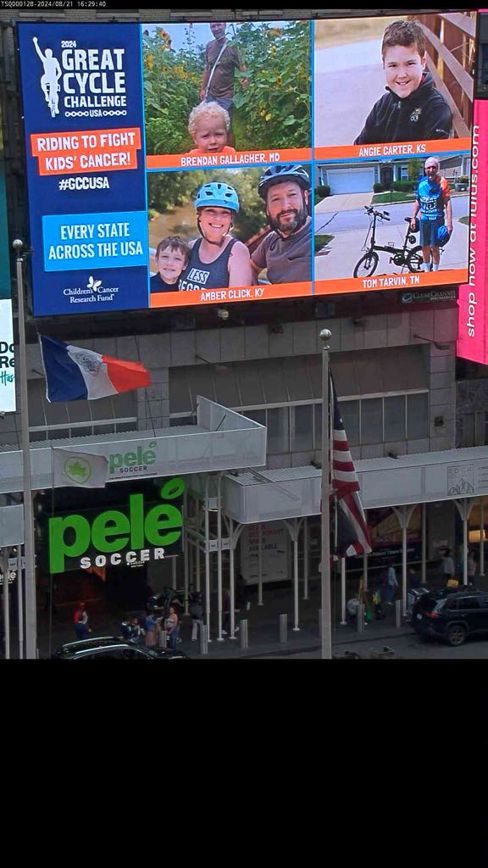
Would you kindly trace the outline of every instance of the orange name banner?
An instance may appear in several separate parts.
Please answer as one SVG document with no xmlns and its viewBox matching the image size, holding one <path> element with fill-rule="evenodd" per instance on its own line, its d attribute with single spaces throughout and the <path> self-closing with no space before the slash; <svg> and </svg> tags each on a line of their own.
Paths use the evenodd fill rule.
<svg viewBox="0 0 488 868">
<path fill-rule="evenodd" d="M 307 148 L 286 149 L 239 151 L 235 154 L 227 154 L 223 153 L 198 155 L 183 154 L 175 155 L 150 155 L 146 157 L 146 169 L 151 170 L 174 168 L 186 169 L 191 168 L 215 168 L 231 166 L 249 166 L 263 164 L 285 162 L 303 162 L 312 160 L 312 148 Z"/>
<path fill-rule="evenodd" d="M 122 128 L 118 129 L 87 131 L 79 131 L 67 133 L 39 133 L 31 135 L 31 147 L 33 156 L 38 156 L 39 175 L 59 175 L 57 174 L 133 169 L 137 168 L 137 150 L 141 148 L 141 128 Z"/>
<path fill-rule="evenodd" d="M 327 281 L 321 280 L 315 282 L 315 295 L 338 295 L 344 293 L 400 289 L 407 290 L 422 287 L 442 286 L 448 284 L 461 284 L 467 280 L 467 269 L 447 269 L 434 272 L 424 272 L 401 274 L 389 274 L 375 275 L 365 278 L 350 278 Z"/>
<path fill-rule="evenodd" d="M 398 157 L 417 157 L 421 155 L 434 154 L 450 152 L 471 151 L 471 139 L 467 137 L 457 139 L 428 140 L 415 142 L 401 142 L 393 144 L 386 143 L 382 144 L 357 145 L 334 147 L 315 147 L 314 152 L 314 160 L 328 160 L 350 158 L 376 158 L 397 156 Z"/>
<path fill-rule="evenodd" d="M 183 291 L 154 293 L 150 295 L 150 308 L 157 308 L 219 303 L 228 303 L 274 299 L 312 295 L 312 282 L 307 282 L 284 284 L 263 284 L 246 287 L 236 287 L 217 289 Z"/>
</svg>

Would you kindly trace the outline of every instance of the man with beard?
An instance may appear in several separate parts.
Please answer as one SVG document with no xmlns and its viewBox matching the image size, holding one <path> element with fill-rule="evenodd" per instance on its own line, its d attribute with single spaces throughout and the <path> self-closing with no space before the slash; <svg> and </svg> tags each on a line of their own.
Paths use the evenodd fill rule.
<svg viewBox="0 0 488 868">
<path fill-rule="evenodd" d="M 251 262 L 256 278 L 263 269 L 267 268 L 267 279 L 272 283 L 286 283 L 311 281 L 311 219 L 308 213 L 310 182 L 309 176 L 303 166 L 295 164 L 270 166 L 261 177 L 258 187 L 259 194 L 265 203 L 268 220 L 273 231 L 266 236 L 251 257 Z"/>
</svg>

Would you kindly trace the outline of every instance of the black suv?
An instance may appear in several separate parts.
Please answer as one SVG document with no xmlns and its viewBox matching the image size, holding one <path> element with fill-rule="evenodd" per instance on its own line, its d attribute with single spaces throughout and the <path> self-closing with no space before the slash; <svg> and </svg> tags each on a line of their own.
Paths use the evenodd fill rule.
<svg viewBox="0 0 488 868">
<path fill-rule="evenodd" d="M 451 589 L 443 589 L 439 591 L 430 591 L 419 598 L 413 607 L 411 619 L 411 623 L 418 635 L 425 638 L 430 637 L 443 639 L 453 646 L 460 646 L 468 636 L 484 633 L 488 634 L 488 593 L 480 591 L 472 587 Z"/>
<path fill-rule="evenodd" d="M 87 660 L 119 659 L 128 660 L 145 660 L 149 661 L 164 660 L 189 659 L 185 653 L 179 650 L 173 651 L 169 649 L 149 648 L 134 645 L 122 639 L 114 637 L 99 637 L 65 644 L 59 647 L 52 655 L 53 659 L 74 661 Z"/>
</svg>

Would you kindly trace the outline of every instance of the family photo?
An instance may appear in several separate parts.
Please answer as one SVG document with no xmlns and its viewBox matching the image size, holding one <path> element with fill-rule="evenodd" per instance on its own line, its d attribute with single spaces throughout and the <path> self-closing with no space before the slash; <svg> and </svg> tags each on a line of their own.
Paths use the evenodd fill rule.
<svg viewBox="0 0 488 868">
<path fill-rule="evenodd" d="M 470 137 L 472 120 L 476 12 L 462 12 L 453 23 L 451 15 L 431 14 L 397 17 L 342 19 L 315 23 L 314 101 L 315 147 L 361 145 Z"/>
<path fill-rule="evenodd" d="M 306 21 L 252 22 L 240 23 L 211 21 L 211 23 L 144 25 L 142 31 L 146 141 L 146 152 L 151 155 L 178 154 L 187 155 L 232 154 L 236 151 L 283 148 L 307 148 L 311 146 L 311 23 Z"/>
<path fill-rule="evenodd" d="M 189 291 L 253 285 L 257 283 L 286 284 L 311 280 L 311 256 L 310 177 L 308 169 L 299 164 L 282 164 L 262 168 L 234 169 L 150 174 L 148 184 L 149 199 L 150 293 L 157 293 Z"/>
<path fill-rule="evenodd" d="M 368 277 L 374 274 L 393 274 L 467 268 L 469 220 L 470 152 L 459 153 L 408 159 L 337 161 L 319 164 L 316 172 L 314 236 L 315 280 L 353 277 Z"/>
</svg>

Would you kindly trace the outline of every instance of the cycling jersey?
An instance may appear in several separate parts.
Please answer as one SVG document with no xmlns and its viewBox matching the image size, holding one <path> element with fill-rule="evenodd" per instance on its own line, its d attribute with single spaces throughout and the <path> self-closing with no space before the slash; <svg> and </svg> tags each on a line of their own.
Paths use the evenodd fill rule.
<svg viewBox="0 0 488 868">
<path fill-rule="evenodd" d="M 191 251 L 189 264 L 183 273 L 179 281 L 179 289 L 186 291 L 225 288 L 229 286 L 229 260 L 233 247 L 238 239 L 231 239 L 222 252 L 213 262 L 209 263 L 202 262 L 199 256 L 199 251 L 203 239 L 198 239 L 195 243 Z"/>
<path fill-rule="evenodd" d="M 450 189 L 447 180 L 438 174 L 433 182 L 426 176 L 421 179 L 418 184 L 416 198 L 420 206 L 420 217 L 421 221 L 437 221 L 444 220 L 444 210 L 445 206 L 450 199 Z"/>
<path fill-rule="evenodd" d="M 452 125 L 452 113 L 445 99 L 435 87 L 430 73 L 425 72 L 419 87 L 403 100 L 388 88 L 388 92 L 375 103 L 365 122 L 364 127 L 359 136 L 354 140 L 354 145 L 403 142 L 436 139 L 445 139 L 449 137 Z"/>
</svg>

